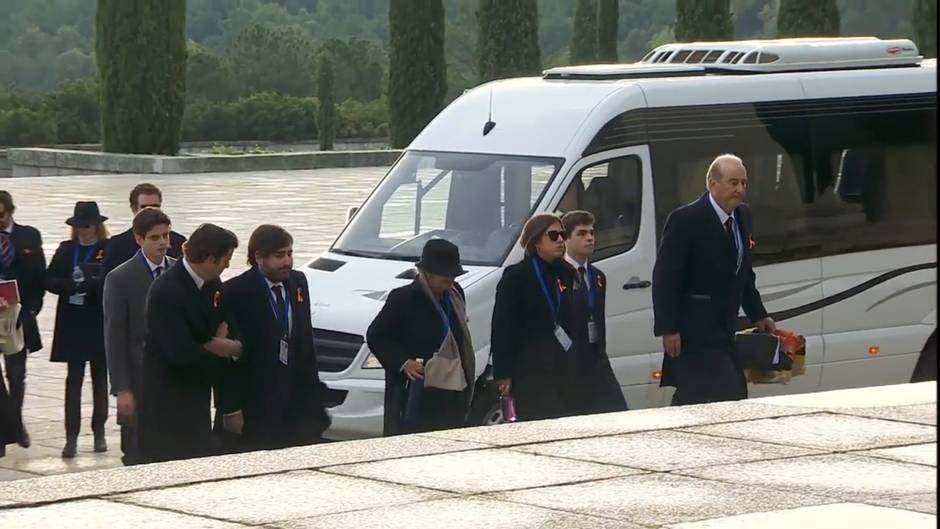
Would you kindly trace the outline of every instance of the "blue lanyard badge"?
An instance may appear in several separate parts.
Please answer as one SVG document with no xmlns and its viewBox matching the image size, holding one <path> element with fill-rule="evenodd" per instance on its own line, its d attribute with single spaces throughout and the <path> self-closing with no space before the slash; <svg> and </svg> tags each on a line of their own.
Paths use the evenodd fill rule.
<svg viewBox="0 0 940 529">
<path fill-rule="evenodd" d="M 550 295 L 549 290 L 545 283 L 543 273 L 537 257 L 533 257 L 533 268 L 539 285 L 549 306 L 553 320 L 557 324 L 559 319 L 561 300 L 560 292 L 557 287 L 552 289 L 554 292 L 554 298 Z"/>
<path fill-rule="evenodd" d="M 260 281 L 267 293 L 270 306 L 275 318 L 283 327 L 287 328 L 289 319 L 290 303 L 287 297 L 286 287 L 283 282 L 281 285 L 282 294 L 284 297 L 284 310 L 281 314 L 277 308 L 277 303 L 276 296 L 272 288 L 268 286 L 268 282 L 266 281 L 264 275 L 259 271 Z"/>
<path fill-rule="evenodd" d="M 442 319 L 442 341 L 446 339 L 447 335 L 450 330 L 450 321 L 449 316 L 451 312 L 451 305 L 448 294 L 445 294 L 442 299 L 438 308 L 438 311 Z"/>
<path fill-rule="evenodd" d="M 82 247 L 82 245 L 76 241 L 73 250 L 73 270 L 79 266 L 79 264 L 83 264 L 87 262 L 91 257 L 94 253 L 95 249 L 97 248 L 97 244 L 92 245 L 87 247 L 87 251 L 80 259 L 80 254 Z"/>
<path fill-rule="evenodd" d="M 591 271 L 589 266 L 585 266 L 585 283 L 584 287 L 586 291 L 587 302 L 588 304 L 589 313 L 593 316 L 594 306 L 594 299 L 595 301 L 592 279 Z"/>
</svg>

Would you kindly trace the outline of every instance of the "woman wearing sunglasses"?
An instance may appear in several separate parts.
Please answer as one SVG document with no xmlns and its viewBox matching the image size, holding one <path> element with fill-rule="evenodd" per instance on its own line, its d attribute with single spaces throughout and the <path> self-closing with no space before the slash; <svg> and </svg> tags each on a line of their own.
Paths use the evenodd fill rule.
<svg viewBox="0 0 940 529">
<path fill-rule="evenodd" d="M 537 214 L 524 225 L 519 243 L 525 250 L 524 260 L 506 268 L 497 287 L 492 323 L 491 349 L 494 373 L 498 394 L 513 397 L 518 420 L 533 420 L 559 417 L 574 414 L 576 397 L 569 374 L 573 355 L 572 293 L 577 283 L 577 272 L 564 260 L 566 235 L 558 216 L 551 214 Z"/>
</svg>

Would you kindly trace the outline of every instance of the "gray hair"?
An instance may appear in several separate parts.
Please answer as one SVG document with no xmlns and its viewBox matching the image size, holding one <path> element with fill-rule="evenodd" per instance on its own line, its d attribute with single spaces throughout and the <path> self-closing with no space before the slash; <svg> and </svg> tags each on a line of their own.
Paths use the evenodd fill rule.
<svg viewBox="0 0 940 529">
<path fill-rule="evenodd" d="M 743 166 L 743 162 L 741 158 L 733 154 L 727 153 L 718 156 L 712 161 L 708 168 L 706 175 L 706 181 L 710 180 L 721 181 L 723 175 L 721 169 L 721 164 L 724 162 L 735 162 Z"/>
</svg>

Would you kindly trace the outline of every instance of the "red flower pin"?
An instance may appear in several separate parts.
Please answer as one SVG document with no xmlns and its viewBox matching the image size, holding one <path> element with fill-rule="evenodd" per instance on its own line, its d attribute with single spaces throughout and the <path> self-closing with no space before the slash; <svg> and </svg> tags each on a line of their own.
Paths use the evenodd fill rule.
<svg viewBox="0 0 940 529">
<path fill-rule="evenodd" d="M 296 290 L 296 297 L 297 303 L 301 304 L 304 303 L 304 298 L 302 290 L 303 289 L 298 287 Z"/>
<path fill-rule="evenodd" d="M 559 289 L 561 293 L 564 293 L 565 292 L 567 288 L 563 282 L 559 279 L 558 282 Z"/>
<path fill-rule="evenodd" d="M 750 234 L 748 240 L 749 246 L 749 250 L 754 248 L 756 245 L 755 240 L 754 242 L 753 234 Z"/>
<path fill-rule="evenodd" d="M 96 255 L 95 260 L 97 261 L 101 261 L 103 258 L 103 249 L 99 249 Z"/>
<path fill-rule="evenodd" d="M 213 304 L 214 308 L 218 308 L 220 303 L 221 296 L 221 292 L 217 290 L 217 291 L 214 292 L 213 299 Z"/>
<path fill-rule="evenodd" d="M 604 288 L 605 284 L 603 276 L 599 275 L 598 274 L 596 281 L 598 288 Z"/>
</svg>

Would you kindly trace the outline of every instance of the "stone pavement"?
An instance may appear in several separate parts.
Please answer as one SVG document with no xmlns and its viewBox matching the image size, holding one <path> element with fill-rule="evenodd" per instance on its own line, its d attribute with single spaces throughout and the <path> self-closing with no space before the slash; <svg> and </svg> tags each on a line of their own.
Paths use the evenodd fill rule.
<svg viewBox="0 0 940 529">
<path fill-rule="evenodd" d="M 284 528 L 507 528 L 573 529 L 577 528 L 764 529 L 795 528 L 916 529 L 936 527 L 936 382 L 928 382 L 680 407 L 672 407 L 339 443 L 13 481 L 0 488 L 0 527 L 111 527 L 132 524 L 136 527 L 229 528 L 252 526 Z"/>
<path fill-rule="evenodd" d="M 10 179 L 0 182 L 0 188 L 11 192 L 17 207 L 16 222 L 35 226 L 42 232 L 45 254 L 49 260 L 60 242 L 69 236 L 65 223 L 77 200 L 97 200 L 113 234 L 129 228 L 132 217 L 128 201 L 129 190 L 138 183 L 148 181 L 160 187 L 164 196 L 164 209 L 173 221 L 175 230 L 187 235 L 202 222 L 213 222 L 233 230 L 239 237 L 240 245 L 224 278 L 239 273 L 246 268 L 246 248 L 250 233 L 258 224 L 271 222 L 280 224 L 291 232 L 295 239 L 295 262 L 298 267 L 326 249 L 345 224 L 346 208 L 360 204 L 388 168 L 368 168 L 174 175 L 109 175 Z M 78 457 L 67 462 L 59 458 L 64 441 L 64 394 L 66 365 L 48 362 L 55 319 L 56 296 L 48 293 L 39 319 L 46 350 L 32 354 L 28 360 L 24 420 L 34 443 L 28 450 L 9 444 L 6 457 L 0 459 L 0 481 L 120 466 L 119 428 L 114 422 L 113 397 L 111 415 L 106 427 L 110 452 L 93 454 L 90 425 L 91 409 L 90 374 L 83 391 L 83 422 Z"/>
</svg>

